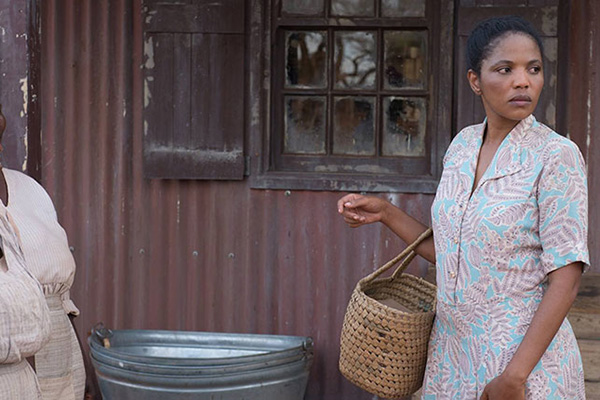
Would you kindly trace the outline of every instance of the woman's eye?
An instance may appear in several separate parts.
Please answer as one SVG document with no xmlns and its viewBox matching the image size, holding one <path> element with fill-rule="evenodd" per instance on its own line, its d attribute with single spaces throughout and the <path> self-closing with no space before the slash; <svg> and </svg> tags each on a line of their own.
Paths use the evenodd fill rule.
<svg viewBox="0 0 600 400">
<path fill-rule="evenodd" d="M 506 74 L 510 72 L 510 68 L 508 67 L 501 67 L 503 68 L 499 68 L 497 71 L 502 74 Z"/>
<path fill-rule="evenodd" d="M 531 73 L 536 74 L 540 73 L 542 69 L 540 66 L 535 66 L 530 68 Z"/>
</svg>

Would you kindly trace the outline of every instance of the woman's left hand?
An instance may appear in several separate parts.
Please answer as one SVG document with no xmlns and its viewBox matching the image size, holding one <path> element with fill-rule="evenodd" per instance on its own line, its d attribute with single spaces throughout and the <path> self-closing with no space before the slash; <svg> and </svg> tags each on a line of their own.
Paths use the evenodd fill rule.
<svg viewBox="0 0 600 400">
<path fill-rule="evenodd" d="M 495 378 L 490 382 L 485 387 L 480 400 L 525 400 L 525 384 L 521 382 L 513 380 L 502 374 Z"/>
</svg>

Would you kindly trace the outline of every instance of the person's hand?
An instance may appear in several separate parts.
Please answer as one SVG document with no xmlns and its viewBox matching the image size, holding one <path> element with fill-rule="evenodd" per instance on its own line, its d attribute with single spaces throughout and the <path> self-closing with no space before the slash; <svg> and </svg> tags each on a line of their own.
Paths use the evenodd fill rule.
<svg viewBox="0 0 600 400">
<path fill-rule="evenodd" d="M 389 203 L 381 198 L 356 194 L 348 194 L 341 198 L 337 203 L 338 211 L 342 216 L 347 224 L 354 228 L 367 224 L 379 221 L 381 221 L 384 216 L 385 211 Z"/>
<path fill-rule="evenodd" d="M 485 387 L 480 400 L 525 400 L 525 383 L 506 377 L 503 373 L 501 375 L 495 378 L 490 382 Z"/>
</svg>

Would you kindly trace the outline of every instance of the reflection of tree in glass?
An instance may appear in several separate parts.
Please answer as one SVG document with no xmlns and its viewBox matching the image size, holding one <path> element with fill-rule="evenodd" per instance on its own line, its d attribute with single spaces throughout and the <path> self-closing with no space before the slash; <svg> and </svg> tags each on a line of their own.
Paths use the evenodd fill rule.
<svg viewBox="0 0 600 400">
<path fill-rule="evenodd" d="M 307 98 L 305 99 L 289 99 L 287 108 L 286 145 L 286 151 L 301 153 L 321 153 L 324 149 L 324 141 L 323 137 L 324 133 L 323 117 L 324 111 L 324 102 L 315 99 Z"/>
<path fill-rule="evenodd" d="M 393 32 L 386 36 L 386 49 L 385 72 L 387 79 L 389 85 L 397 87 L 404 86 L 421 86 L 423 82 L 423 67 L 424 63 L 422 51 L 422 38 L 414 34 L 410 34 L 406 32 Z"/>
<path fill-rule="evenodd" d="M 390 133 L 395 134 L 401 134 L 406 135 L 407 149 L 410 150 L 413 137 L 419 134 L 419 124 L 421 116 L 421 111 L 418 105 L 413 100 L 399 99 L 395 99 L 390 102 L 388 112 Z"/>
<path fill-rule="evenodd" d="M 373 104 L 366 100 L 347 98 L 336 101 L 335 110 L 335 147 L 336 153 L 365 154 L 372 154 L 374 151 L 374 143 Z"/>
<path fill-rule="evenodd" d="M 332 9 L 333 15 L 344 16 L 372 16 L 374 12 L 373 1 L 371 0 L 333 0 L 332 5 Z"/>
<path fill-rule="evenodd" d="M 287 71 L 288 82 L 293 85 L 322 85 L 326 63 L 326 47 L 322 35 L 316 33 L 296 32 L 289 35 L 287 41 L 287 63 L 286 67 Z"/>
<path fill-rule="evenodd" d="M 336 74 L 336 86 L 357 87 L 372 86 L 375 78 L 376 67 L 374 62 L 375 58 L 375 47 L 373 38 L 371 34 L 363 32 L 341 34 L 336 36 L 336 58 L 335 62 Z"/>
</svg>

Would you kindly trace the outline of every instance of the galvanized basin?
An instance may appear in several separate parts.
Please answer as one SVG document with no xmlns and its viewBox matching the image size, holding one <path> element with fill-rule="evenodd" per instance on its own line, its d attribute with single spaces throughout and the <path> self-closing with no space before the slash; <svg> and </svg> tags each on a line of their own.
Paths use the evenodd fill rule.
<svg viewBox="0 0 600 400">
<path fill-rule="evenodd" d="M 143 330 L 120 330 L 100 332 L 94 328 L 89 339 L 92 360 L 104 400 L 135 400 L 181 400 L 185 399 L 212 400 L 276 400 L 303 400 L 313 355 L 313 343 L 311 337 L 269 335 Z M 104 347 L 104 336 L 109 336 L 110 348 Z"/>
</svg>

